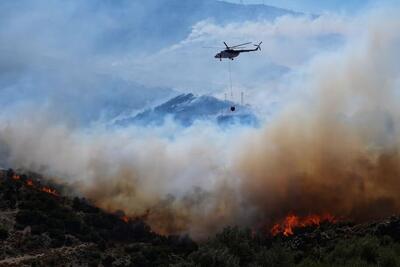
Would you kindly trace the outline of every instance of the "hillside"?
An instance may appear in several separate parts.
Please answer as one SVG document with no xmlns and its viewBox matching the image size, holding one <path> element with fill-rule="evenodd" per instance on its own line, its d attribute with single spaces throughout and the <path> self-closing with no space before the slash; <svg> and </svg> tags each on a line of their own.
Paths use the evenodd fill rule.
<svg viewBox="0 0 400 267">
<path fill-rule="evenodd" d="M 163 262 L 174 262 L 181 257 L 196 249 L 196 245 L 187 237 L 170 236 L 166 237 L 154 233 L 143 221 L 125 218 L 123 214 L 109 214 L 97 208 L 84 199 L 76 197 L 72 198 L 63 196 L 60 192 L 61 186 L 45 182 L 41 176 L 34 174 L 18 174 L 11 170 L 0 172 L 0 266 L 20 266 L 24 264 L 31 266 L 97 266 L 101 264 L 105 266 L 150 266 L 159 265 Z"/>
<path fill-rule="evenodd" d="M 190 93 L 188 94 L 182 94 L 172 98 L 165 102 L 152 108 L 150 108 L 132 117 L 126 118 L 116 121 L 116 125 L 122 126 L 126 126 L 134 124 L 139 125 L 160 125 L 164 123 L 168 117 L 185 126 L 190 126 L 196 121 L 206 120 L 217 123 L 222 126 L 226 126 L 232 124 L 238 124 L 250 126 L 256 126 L 258 123 L 258 119 L 250 107 L 242 105 L 229 101 L 220 100 L 212 96 L 203 95 L 197 96 Z M 235 111 L 231 111 L 231 106 L 235 106 Z"/>
<path fill-rule="evenodd" d="M 186 236 L 162 236 L 155 233 L 141 220 L 128 218 L 121 212 L 117 214 L 110 214 L 97 208 L 88 201 L 82 198 L 65 196 L 61 192 L 68 191 L 68 187 L 50 182 L 41 176 L 33 173 L 17 173 L 12 170 L 0 171 L 0 266 L 216 266 L 384 266 L 391 267 L 400 265 L 400 217 L 394 216 L 381 221 L 355 225 L 348 222 L 334 222 L 293 229 L 293 234 L 287 236 L 280 234 L 273 236 L 262 229 L 254 230 L 231 227 L 226 228 L 220 233 L 206 241 L 196 243 Z"/>
</svg>

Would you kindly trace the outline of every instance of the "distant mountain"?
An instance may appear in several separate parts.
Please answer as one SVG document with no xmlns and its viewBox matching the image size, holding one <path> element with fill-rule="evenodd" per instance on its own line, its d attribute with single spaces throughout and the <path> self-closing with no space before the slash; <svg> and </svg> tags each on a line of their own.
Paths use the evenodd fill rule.
<svg viewBox="0 0 400 267">
<path fill-rule="evenodd" d="M 63 94 L 58 95 L 57 102 L 64 106 L 68 111 L 73 113 L 76 118 L 79 117 L 82 122 L 89 122 L 101 119 L 107 120 L 113 118 L 130 114 L 135 111 L 150 107 L 155 105 L 178 94 L 176 91 L 167 87 L 153 87 L 147 86 L 131 81 L 106 76 L 98 78 L 93 82 L 82 86 L 79 91 L 67 96 Z"/>
<path fill-rule="evenodd" d="M 120 50 L 124 48 L 131 50 L 134 47 L 139 47 L 147 51 L 164 47 L 175 43 L 185 38 L 190 32 L 193 25 L 202 20 L 210 19 L 220 24 L 225 24 L 231 22 L 239 22 L 249 20 L 255 20 L 259 19 L 272 20 L 280 16 L 290 14 L 301 14 L 292 11 L 265 5 L 244 5 L 214 0 L 154 0 L 138 1 L 122 0 L 118 1 L 110 0 L 91 0 L 91 8 L 101 16 L 109 18 L 114 22 L 111 28 L 106 25 L 107 30 L 98 44 L 108 44 L 103 49 L 115 49 Z"/>
<path fill-rule="evenodd" d="M 63 42 L 72 42 L 66 49 L 74 45 L 75 40 L 83 44 L 87 36 L 95 38 L 83 46 L 96 50 L 97 54 L 106 53 L 133 53 L 150 52 L 173 44 L 185 38 L 190 32 L 193 25 L 202 20 L 210 19 L 220 24 L 261 19 L 271 20 L 283 15 L 300 13 L 265 5 L 244 5 L 215 0 L 117 0 L 89 0 L 85 1 L 75 0 L 68 1 L 67 7 L 63 2 L 48 0 L 39 1 L 31 0 L 22 0 L 18 1 L 0 1 L 0 22 L 5 25 L 12 24 L 19 19 L 19 15 L 24 18 L 23 14 L 32 14 L 32 21 L 26 28 L 38 29 L 35 27 L 50 29 L 44 32 L 37 32 L 34 37 L 40 40 L 45 37 L 47 32 L 57 32 L 57 28 L 62 28 L 63 35 L 67 39 Z M 58 11 L 62 12 L 60 18 L 55 19 L 52 14 Z M 30 20 L 22 19 L 22 24 Z M 53 22 L 46 25 L 47 21 Z M 50 46 L 55 45 L 51 41 Z"/>
<path fill-rule="evenodd" d="M 116 121 L 116 125 L 121 126 L 126 126 L 134 124 L 139 125 L 161 125 L 169 117 L 180 123 L 184 126 L 189 126 L 199 120 L 206 120 L 213 121 L 223 126 L 231 124 L 240 124 L 244 125 L 255 126 L 258 124 L 258 120 L 256 116 L 249 107 L 236 104 L 230 101 L 223 101 L 211 96 L 196 96 L 190 93 L 188 94 L 182 94 L 169 100 L 166 102 L 151 109 L 148 109 L 140 113 L 135 116 Z M 235 107 L 235 111 L 231 111 L 231 107 Z"/>
<path fill-rule="evenodd" d="M 126 116 L 145 108 L 153 106 L 179 94 L 174 90 L 167 87 L 156 87 L 148 86 L 132 81 L 123 79 L 109 75 L 92 75 L 86 80 L 82 81 L 64 82 L 57 73 L 49 71 L 29 76 L 29 83 L 24 82 L 24 79 L 7 81 L 0 79 L 0 104 L 4 108 L 23 99 L 28 99 L 32 103 L 36 103 L 41 106 L 44 101 L 52 104 L 53 115 L 65 118 L 72 118 L 77 122 L 83 125 L 96 121 L 103 120 L 109 120 L 121 116 Z M 58 88 L 61 82 L 63 90 L 58 90 L 54 92 L 53 88 Z"/>
</svg>

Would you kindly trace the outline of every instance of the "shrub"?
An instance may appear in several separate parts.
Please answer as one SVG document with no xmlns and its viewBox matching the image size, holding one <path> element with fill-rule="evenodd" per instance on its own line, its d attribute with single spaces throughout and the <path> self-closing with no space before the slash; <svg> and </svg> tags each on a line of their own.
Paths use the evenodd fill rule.
<svg viewBox="0 0 400 267">
<path fill-rule="evenodd" d="M 197 250 L 198 246 L 197 245 L 188 235 L 183 235 L 185 236 L 168 236 L 168 245 L 173 248 L 175 252 L 180 253 L 189 254 L 194 251 Z"/>
<path fill-rule="evenodd" d="M 0 228 L 0 240 L 6 240 L 8 238 L 9 234 L 7 230 L 3 228 Z"/>
<path fill-rule="evenodd" d="M 90 203 L 89 205 L 85 199 L 81 199 L 77 197 L 76 196 L 73 200 L 72 206 L 74 210 L 79 211 L 81 211 L 87 213 L 97 213 L 100 211 L 99 208 L 91 206 Z"/>
<path fill-rule="evenodd" d="M 251 261 L 254 253 L 252 248 L 254 244 L 253 243 L 252 235 L 250 229 L 241 229 L 237 227 L 227 227 L 219 234 L 217 234 L 215 239 L 214 244 L 223 246 L 229 249 L 229 252 L 239 258 L 242 265 Z"/>
<path fill-rule="evenodd" d="M 378 251 L 379 245 L 376 239 L 374 239 L 376 238 L 366 237 L 361 244 L 361 248 L 360 255 L 362 259 L 370 263 L 375 263 L 378 257 Z"/>
<path fill-rule="evenodd" d="M 24 225 L 24 226 L 29 225 L 35 225 L 40 224 L 46 221 L 46 216 L 40 212 L 33 210 L 22 210 L 17 213 L 16 218 L 17 223 Z"/>
<path fill-rule="evenodd" d="M 301 262 L 298 266 L 299 267 L 325 267 L 332 266 L 318 261 L 313 260 L 309 258 L 307 258 Z"/>
<path fill-rule="evenodd" d="M 63 246 L 65 241 L 65 237 L 64 233 L 60 230 L 56 229 L 50 229 L 49 231 L 49 235 L 52 239 L 51 243 L 52 247 L 58 247 Z"/>
<path fill-rule="evenodd" d="M 379 266 L 384 267 L 395 267 L 399 266 L 399 256 L 390 248 L 381 248 L 379 252 L 379 256 L 378 263 L 379 261 Z"/>
<path fill-rule="evenodd" d="M 131 254 L 131 265 L 134 266 L 151 266 L 149 261 L 148 260 L 143 254 L 142 252 L 137 252 L 133 254 Z"/>
<path fill-rule="evenodd" d="M 334 263 L 341 265 L 343 265 L 353 257 L 357 256 L 353 244 L 354 244 L 354 240 L 342 240 L 337 243 L 332 252 L 328 255 L 327 260 L 327 262 Z"/>
<path fill-rule="evenodd" d="M 112 266 L 112 264 L 114 261 L 115 260 L 112 256 L 108 255 L 102 260 L 102 264 L 105 266 Z"/>
<path fill-rule="evenodd" d="M 96 214 L 98 213 L 93 214 L 89 213 L 91 214 L 85 214 L 84 221 L 85 219 L 85 223 L 91 226 L 96 228 L 100 228 L 111 229 L 113 226 L 113 221 L 109 219 L 111 218 L 105 214 L 101 213 Z"/>
<path fill-rule="evenodd" d="M 33 225 L 31 229 L 31 233 L 35 235 L 39 235 L 46 232 L 48 229 L 49 228 L 45 225 L 43 224 L 39 224 L 37 225 Z"/>
<path fill-rule="evenodd" d="M 25 240 L 24 244 L 25 248 L 32 250 L 33 249 L 42 249 L 46 246 L 44 244 L 45 242 L 41 236 L 30 236 Z"/>
<path fill-rule="evenodd" d="M 67 231 L 74 233 L 80 233 L 81 231 L 81 222 L 79 218 L 72 216 L 65 218 L 64 224 Z"/>
<path fill-rule="evenodd" d="M 190 258 L 197 266 L 206 267 L 231 267 L 240 266 L 240 259 L 228 252 L 230 251 L 226 248 L 222 248 L 202 247 L 197 251 L 191 254 Z"/>
<path fill-rule="evenodd" d="M 265 249 L 260 252 L 256 255 L 256 262 L 258 265 L 272 267 L 285 267 L 294 266 L 294 263 L 293 256 L 290 251 L 289 251 L 282 247 L 278 245 L 277 245 L 268 250 L 266 249 Z"/>
</svg>

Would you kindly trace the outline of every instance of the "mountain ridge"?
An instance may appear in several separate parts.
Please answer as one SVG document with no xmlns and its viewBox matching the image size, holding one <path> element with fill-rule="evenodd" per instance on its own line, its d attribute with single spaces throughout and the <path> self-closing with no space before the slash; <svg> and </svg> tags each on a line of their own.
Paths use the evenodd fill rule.
<svg viewBox="0 0 400 267">
<path fill-rule="evenodd" d="M 190 33 L 192 26 L 201 21 L 208 19 L 214 20 L 216 23 L 225 24 L 233 21 L 237 22 L 262 19 L 265 20 L 272 20 L 283 15 L 300 15 L 301 13 L 285 9 L 260 4 L 244 5 L 215 0 L 162 0 L 130 1 L 124 0 L 117 3 L 114 1 L 104 1 L 92 0 L 92 8 L 101 14 L 112 17 L 118 16 L 118 22 L 119 26 L 115 26 L 103 36 L 104 40 L 112 40 L 114 47 L 120 49 L 130 49 L 133 43 L 145 50 L 159 49 L 173 44 L 182 40 Z M 140 13 L 136 12 L 140 9 Z"/>
<path fill-rule="evenodd" d="M 250 106 L 241 105 L 227 100 L 220 100 L 214 96 L 206 95 L 201 95 L 197 96 L 192 93 L 184 93 L 172 98 L 161 104 L 143 111 L 132 117 L 129 117 L 116 121 L 116 125 L 121 126 L 126 126 L 135 124 L 144 126 L 151 125 L 162 125 L 168 117 L 172 117 L 172 119 L 184 126 L 189 126 L 198 121 L 209 121 L 214 122 L 222 126 L 237 124 L 252 126 L 258 125 L 258 119 L 252 110 Z M 235 111 L 230 110 L 234 107 Z"/>
</svg>

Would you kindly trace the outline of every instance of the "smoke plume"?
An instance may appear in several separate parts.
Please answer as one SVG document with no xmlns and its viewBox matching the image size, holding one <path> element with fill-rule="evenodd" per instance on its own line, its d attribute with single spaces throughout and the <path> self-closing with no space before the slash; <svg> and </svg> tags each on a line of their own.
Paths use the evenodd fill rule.
<svg viewBox="0 0 400 267">
<path fill-rule="evenodd" d="M 345 47 L 335 52 L 322 53 L 302 68 L 301 75 L 293 75 L 289 84 L 296 87 L 291 89 L 295 94 L 274 119 L 260 129 L 244 129 L 238 126 L 224 131 L 210 123 L 200 122 L 184 129 L 172 122 L 156 128 L 132 127 L 121 129 L 94 127 L 82 129 L 71 126 L 51 116 L 50 108 L 26 107 L 14 113 L 4 113 L 0 121 L 0 146 L 3 165 L 32 170 L 63 179 L 75 187 L 77 192 L 109 211 L 123 210 L 127 216 L 144 218 L 159 233 L 188 233 L 197 238 L 203 238 L 228 225 L 256 226 L 262 224 L 270 225 L 291 212 L 303 215 L 329 212 L 336 216 L 360 221 L 389 215 L 400 211 L 400 153 L 399 132 L 400 114 L 397 102 L 400 83 L 400 64 L 398 60 L 400 53 L 400 22 L 392 12 L 383 11 L 356 20 L 364 29 L 348 40 Z"/>
<path fill-rule="evenodd" d="M 331 213 L 339 217 L 360 221 L 385 216 L 399 212 L 400 202 L 398 191 L 400 187 L 400 162 L 398 133 L 399 129 L 399 115 L 398 102 L 400 65 L 398 61 L 400 36 L 396 28 L 400 26 L 399 22 L 388 14 L 387 18 L 367 23 L 366 33 L 358 35 L 343 51 L 316 59 L 307 69 L 308 81 L 302 85 L 307 86 L 306 93 L 286 109 L 273 123 L 251 137 L 239 157 L 237 170 L 242 178 L 242 191 L 251 206 L 258 206 L 259 220 L 269 221 L 283 217 L 292 212 L 303 215 Z"/>
</svg>

